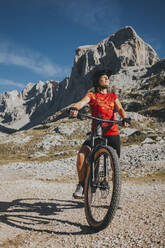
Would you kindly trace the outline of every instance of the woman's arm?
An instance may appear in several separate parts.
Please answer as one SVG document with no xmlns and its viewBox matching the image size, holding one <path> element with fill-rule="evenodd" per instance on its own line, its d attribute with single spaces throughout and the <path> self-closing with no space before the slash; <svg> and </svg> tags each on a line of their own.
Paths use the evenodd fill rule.
<svg viewBox="0 0 165 248">
<path fill-rule="evenodd" d="M 124 119 L 125 118 L 127 118 L 127 115 L 120 102 L 118 98 L 115 100 L 115 107 L 118 112 L 120 116 L 120 117 Z M 128 123 L 124 122 L 124 127 L 128 127 L 130 125 Z"/>
<path fill-rule="evenodd" d="M 121 118 L 127 118 L 126 112 L 124 110 L 118 98 L 115 100 L 115 107 L 119 114 Z"/>
<path fill-rule="evenodd" d="M 78 102 L 71 106 L 78 109 L 79 110 L 84 107 L 84 106 L 90 102 L 90 99 L 87 95 L 84 97 Z M 76 110 L 70 110 L 70 114 L 75 117 L 77 117 L 78 113 L 78 111 Z"/>
</svg>

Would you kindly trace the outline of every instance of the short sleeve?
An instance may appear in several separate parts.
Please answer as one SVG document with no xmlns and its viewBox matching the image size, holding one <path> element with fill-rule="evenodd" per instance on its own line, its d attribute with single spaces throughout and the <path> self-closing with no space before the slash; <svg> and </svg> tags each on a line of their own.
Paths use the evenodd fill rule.
<svg viewBox="0 0 165 248">
<path fill-rule="evenodd" d="M 88 92 L 85 96 L 88 96 L 90 99 L 90 103 L 93 98 L 93 93 L 92 92 Z"/>
<path fill-rule="evenodd" d="M 114 101 L 117 99 L 118 99 L 118 97 L 115 92 L 110 93 L 112 94 Z"/>
</svg>

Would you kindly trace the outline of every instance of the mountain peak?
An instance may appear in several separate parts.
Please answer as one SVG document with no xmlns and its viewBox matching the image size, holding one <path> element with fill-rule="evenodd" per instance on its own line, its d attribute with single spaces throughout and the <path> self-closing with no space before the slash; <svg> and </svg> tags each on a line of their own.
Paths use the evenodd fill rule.
<svg viewBox="0 0 165 248">
<path fill-rule="evenodd" d="M 114 77 L 115 85 L 121 86 L 118 88 L 129 88 L 134 87 L 143 80 L 143 82 L 147 74 L 149 75 L 149 69 L 159 61 L 157 54 L 151 46 L 143 41 L 136 33 L 134 29 L 130 26 L 127 26 L 120 29 L 115 33 L 102 41 L 95 45 L 89 45 L 81 46 L 77 48 L 70 78 L 66 78 L 61 83 L 54 80 L 46 81 L 47 82 L 40 81 L 36 84 L 30 83 L 26 86 L 20 95 L 16 91 L 10 94 L 15 97 L 0 96 L 0 117 L 5 125 L 10 122 L 12 128 L 14 123 L 18 123 L 18 120 L 25 120 L 21 123 L 28 126 L 28 128 L 41 122 L 44 118 L 68 105 L 79 100 L 92 86 L 92 75 L 95 70 L 106 69 L 111 70 Z M 158 63 L 152 70 L 158 71 L 162 63 Z"/>
</svg>

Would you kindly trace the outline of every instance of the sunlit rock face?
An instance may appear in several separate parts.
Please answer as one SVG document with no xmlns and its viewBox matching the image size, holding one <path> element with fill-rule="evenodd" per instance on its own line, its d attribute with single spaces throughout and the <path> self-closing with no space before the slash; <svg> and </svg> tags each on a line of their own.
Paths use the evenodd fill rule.
<svg viewBox="0 0 165 248">
<path fill-rule="evenodd" d="M 129 70 L 135 67 L 137 70 L 149 67 L 156 63 L 159 59 L 156 53 L 153 48 L 142 40 L 136 33 L 133 28 L 128 26 L 123 28 L 118 31 L 113 35 L 105 39 L 96 45 L 88 46 L 82 46 L 77 48 L 72 71 L 70 79 L 69 88 L 69 95 L 72 91 L 72 100 L 77 99 L 85 93 L 92 85 L 92 75 L 95 70 L 104 69 L 111 70 L 113 74 L 117 74 L 123 69 Z M 81 94 L 77 94 L 79 86 L 81 89 Z"/>
<path fill-rule="evenodd" d="M 112 74 L 110 78 L 110 86 L 115 87 L 119 92 L 125 90 L 127 95 L 131 89 L 137 90 L 142 89 L 144 84 L 155 74 L 159 78 L 160 73 L 162 78 L 164 71 L 164 60 L 160 61 L 156 53 L 152 47 L 146 43 L 138 36 L 133 28 L 128 26 L 121 29 L 114 34 L 95 45 L 90 45 L 82 46 L 77 48 L 72 69 L 71 75 L 60 82 L 53 80 L 44 82 L 40 81 L 37 84 L 29 83 L 20 94 L 17 91 L 7 92 L 0 94 L 0 118 L 1 124 L 7 127 L 18 129 L 30 127 L 40 123 L 50 115 L 79 100 L 92 86 L 92 78 L 93 74 L 96 70 L 105 69 L 111 70 Z M 126 99 L 125 106 L 132 109 L 131 104 Z M 135 105 L 142 106 L 139 102 Z M 160 92 L 163 92 L 162 87 Z"/>
</svg>

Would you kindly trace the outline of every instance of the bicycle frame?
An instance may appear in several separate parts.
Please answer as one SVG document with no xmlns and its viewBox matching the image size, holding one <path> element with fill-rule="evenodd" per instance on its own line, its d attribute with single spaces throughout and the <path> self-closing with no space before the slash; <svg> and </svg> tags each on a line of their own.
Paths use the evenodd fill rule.
<svg viewBox="0 0 165 248">
<path fill-rule="evenodd" d="M 101 121 L 100 120 L 96 120 L 97 122 L 96 126 L 92 135 L 91 136 L 91 147 L 90 160 L 91 172 L 92 180 L 91 178 L 92 182 L 92 185 L 95 186 L 94 183 L 95 185 L 95 180 L 94 167 L 94 163 L 92 157 L 93 150 L 100 144 L 95 144 L 98 139 L 99 141 L 99 139 L 103 141 L 107 147 L 107 139 L 102 136 L 103 131 L 102 133 Z M 106 163 L 104 166 L 106 167 Z"/>
<path fill-rule="evenodd" d="M 87 172 L 85 176 L 84 199 L 84 205 L 86 218 L 88 223 L 94 230 L 99 231 L 105 228 L 109 225 L 113 218 L 118 208 L 119 200 L 120 200 L 121 184 L 120 168 L 117 155 L 114 149 L 110 145 L 109 147 L 107 140 L 105 135 L 104 137 L 104 126 L 102 129 L 102 122 L 112 123 L 116 123 L 122 125 L 128 120 L 121 121 L 117 121 L 105 120 L 86 115 L 80 113 L 79 116 L 95 120 L 96 122 L 90 138 L 91 140 L 91 152 L 88 158 L 88 163 Z M 101 142 L 97 142 L 98 138 Z"/>
<path fill-rule="evenodd" d="M 100 114 L 99 118 L 94 117 L 79 113 L 79 116 L 80 118 L 83 117 L 94 120 L 96 121 L 96 125 L 93 132 L 91 136 L 91 152 L 88 159 L 89 163 L 89 164 L 91 167 L 92 185 L 95 186 L 94 184 L 95 184 L 94 166 L 94 161 L 93 163 L 92 155 L 94 150 L 97 146 L 99 144 L 95 144 L 95 142 L 98 138 L 99 139 L 103 141 L 105 146 L 107 146 L 107 140 L 104 136 L 103 138 L 103 132 L 101 124 L 103 122 L 111 123 L 115 123 L 121 125 L 123 125 L 122 121 L 117 121 L 105 120 L 101 119 L 101 115 Z M 107 167 L 106 158 L 104 162 L 105 170 L 105 177 L 107 174 Z"/>
</svg>

